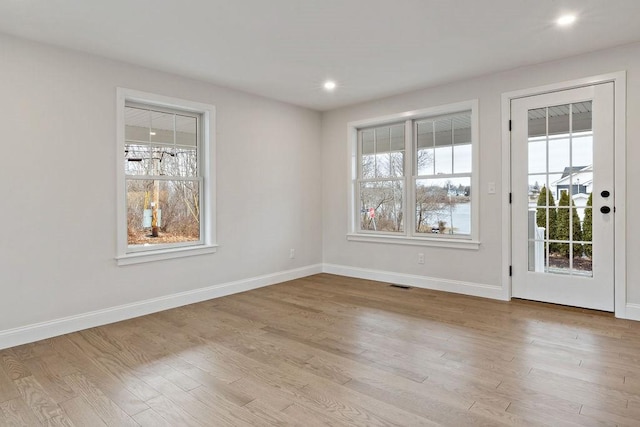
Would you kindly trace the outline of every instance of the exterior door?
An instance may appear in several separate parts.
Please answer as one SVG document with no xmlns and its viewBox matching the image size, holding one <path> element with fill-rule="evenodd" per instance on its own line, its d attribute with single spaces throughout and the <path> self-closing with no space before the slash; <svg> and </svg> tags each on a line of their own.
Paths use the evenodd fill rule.
<svg viewBox="0 0 640 427">
<path fill-rule="evenodd" d="M 512 207 L 512 297 L 608 311 L 614 311 L 614 92 L 613 83 L 604 83 L 590 86 L 516 99 L 511 101 Z"/>
</svg>

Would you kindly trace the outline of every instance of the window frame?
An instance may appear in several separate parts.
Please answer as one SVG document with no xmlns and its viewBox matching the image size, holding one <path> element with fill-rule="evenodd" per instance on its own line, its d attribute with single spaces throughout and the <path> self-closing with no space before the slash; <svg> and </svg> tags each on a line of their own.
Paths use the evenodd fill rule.
<svg viewBox="0 0 640 427">
<path fill-rule="evenodd" d="M 347 240 L 354 241 L 424 246 L 433 246 L 466 249 L 479 249 L 479 162 L 478 99 L 410 111 L 374 118 L 350 122 L 347 124 L 348 136 L 349 187 L 348 196 L 348 225 Z M 415 130 L 416 123 L 421 120 L 436 118 L 471 110 L 471 147 L 472 153 L 471 186 L 471 235 L 450 235 L 442 234 L 428 235 L 416 232 L 416 181 L 419 177 L 415 160 L 417 153 L 417 134 Z M 361 162 L 360 131 L 369 128 L 403 123 L 405 126 L 405 139 L 403 187 L 403 203 L 404 231 L 396 232 L 365 230 L 360 230 L 360 209 L 359 202 L 361 175 Z"/>
<path fill-rule="evenodd" d="M 117 88 L 117 118 L 117 149 L 116 162 L 117 180 L 117 251 L 116 258 L 118 266 L 212 253 L 216 252 L 215 211 L 215 106 L 207 104 L 170 97 L 123 88 Z M 200 241 L 161 244 L 142 248 L 132 248 L 128 246 L 127 223 L 127 195 L 126 184 L 127 180 L 122 155 L 125 149 L 125 110 L 126 106 L 154 108 L 175 113 L 183 112 L 192 115 L 199 116 L 199 135 L 197 149 L 198 175 L 191 180 L 200 182 Z"/>
</svg>

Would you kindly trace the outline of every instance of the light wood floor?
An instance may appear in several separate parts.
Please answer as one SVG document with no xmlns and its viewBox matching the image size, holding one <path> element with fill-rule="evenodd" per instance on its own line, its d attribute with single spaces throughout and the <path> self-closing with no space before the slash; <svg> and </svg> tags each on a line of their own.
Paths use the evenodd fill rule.
<svg viewBox="0 0 640 427">
<path fill-rule="evenodd" d="M 520 301 L 507 303 L 419 289 L 402 290 L 382 283 L 323 274 L 0 351 L 0 425 L 75 425 L 80 426 L 125 425 L 179 426 L 297 425 L 306 426 L 432 425 L 640 425 L 640 323 L 616 319 L 609 314 Z"/>
</svg>

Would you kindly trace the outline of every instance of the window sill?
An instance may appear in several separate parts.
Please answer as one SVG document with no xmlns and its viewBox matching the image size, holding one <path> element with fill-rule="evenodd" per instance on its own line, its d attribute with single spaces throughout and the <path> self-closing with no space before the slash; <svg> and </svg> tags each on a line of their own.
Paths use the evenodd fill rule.
<svg viewBox="0 0 640 427">
<path fill-rule="evenodd" d="M 140 252 L 136 252 L 130 253 L 116 257 L 118 266 L 122 266 L 157 261 L 201 255 L 205 254 L 216 253 L 218 245 L 200 245 L 198 246 L 194 246 L 175 248 L 163 249 Z"/>
<path fill-rule="evenodd" d="M 354 233 L 350 233 L 346 235 L 348 241 L 353 241 L 390 244 L 417 246 L 428 246 L 446 248 L 464 249 L 471 250 L 478 250 L 480 246 L 480 242 L 475 240 L 469 240 L 442 238 L 434 238 L 412 237 L 403 236 L 381 235 L 360 234 Z"/>
</svg>

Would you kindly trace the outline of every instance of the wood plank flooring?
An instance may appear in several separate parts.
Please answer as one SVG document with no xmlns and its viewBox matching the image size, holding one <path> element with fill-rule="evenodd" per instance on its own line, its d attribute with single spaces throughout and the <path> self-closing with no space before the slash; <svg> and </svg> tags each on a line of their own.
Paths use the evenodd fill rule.
<svg viewBox="0 0 640 427">
<path fill-rule="evenodd" d="M 74 425 L 79 426 L 203 426 L 280 425 L 319 426 L 523 425 L 640 426 L 640 322 L 624 321 L 604 313 L 522 301 L 502 302 L 420 289 L 398 289 L 383 283 L 322 274 L 0 351 L 0 426 Z"/>
</svg>

